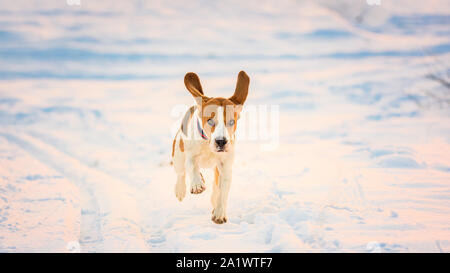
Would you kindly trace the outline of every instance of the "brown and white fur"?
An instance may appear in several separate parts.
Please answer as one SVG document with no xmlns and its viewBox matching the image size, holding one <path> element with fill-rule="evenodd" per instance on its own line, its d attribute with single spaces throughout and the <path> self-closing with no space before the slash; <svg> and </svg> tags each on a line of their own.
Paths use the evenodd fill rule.
<svg viewBox="0 0 450 273">
<path fill-rule="evenodd" d="M 196 104 L 189 109 L 184 116 L 182 124 L 174 139 L 172 150 L 173 163 L 177 177 L 175 188 L 175 194 L 178 200 L 182 201 L 186 194 L 186 185 L 185 180 L 186 172 L 190 180 L 190 193 L 199 194 L 205 190 L 205 182 L 199 168 L 210 168 L 214 170 L 215 178 L 211 200 L 213 208 L 212 213 L 212 221 L 218 224 L 227 222 L 226 212 L 228 195 L 232 176 L 232 165 L 234 158 L 235 130 L 240 111 L 247 97 L 249 84 L 249 78 L 243 70 L 239 74 L 234 95 L 229 98 L 213 98 L 205 96 L 198 77 L 194 72 L 187 73 L 184 79 L 186 88 L 194 97 Z"/>
</svg>

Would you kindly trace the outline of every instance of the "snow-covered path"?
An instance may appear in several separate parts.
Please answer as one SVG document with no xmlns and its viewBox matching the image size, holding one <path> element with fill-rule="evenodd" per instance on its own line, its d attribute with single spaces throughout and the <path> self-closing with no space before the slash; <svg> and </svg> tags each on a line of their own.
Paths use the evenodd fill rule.
<svg viewBox="0 0 450 273">
<path fill-rule="evenodd" d="M 347 251 L 367 252 L 450 251 L 450 125 L 449 104 L 433 98 L 448 91 L 440 82 L 425 77 L 429 74 L 448 76 L 450 56 L 450 10 L 448 1 L 437 1 L 432 5 L 420 2 L 398 1 L 371 8 L 363 1 L 344 1 L 335 7 L 332 1 L 276 1 L 277 5 L 262 1 L 230 2 L 226 4 L 195 2 L 188 6 L 171 2 L 146 4 L 140 1 L 118 4 L 82 1 L 81 7 L 55 6 L 51 0 L 34 6 L 25 1 L 0 5 L 0 75 L 0 251 L 67 251 L 74 242 L 80 242 L 81 251 L 176 252 L 320 252 Z M 184 72 L 194 71 L 199 74 L 206 93 L 212 96 L 231 95 L 238 71 L 243 69 L 251 76 L 251 85 L 246 109 L 256 109 L 261 105 L 279 105 L 279 140 L 275 149 L 263 149 L 268 141 L 242 138 L 238 143 L 228 210 L 229 223 L 217 226 L 210 219 L 210 201 L 212 174 L 206 171 L 207 191 L 198 196 L 189 195 L 181 204 L 174 196 L 175 175 L 170 164 L 173 131 L 182 109 L 193 102 L 183 84 Z"/>
</svg>

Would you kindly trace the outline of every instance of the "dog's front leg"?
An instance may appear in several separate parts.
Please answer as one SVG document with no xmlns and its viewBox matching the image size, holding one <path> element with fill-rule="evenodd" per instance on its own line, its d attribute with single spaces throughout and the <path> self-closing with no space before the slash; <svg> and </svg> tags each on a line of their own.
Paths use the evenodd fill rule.
<svg viewBox="0 0 450 273">
<path fill-rule="evenodd" d="M 206 189 L 204 180 L 199 170 L 198 164 L 196 158 L 197 157 L 188 157 L 186 161 L 186 169 L 191 180 L 191 193 L 194 194 L 199 194 L 203 192 Z"/>
<path fill-rule="evenodd" d="M 221 224 L 227 222 L 226 212 L 228 196 L 229 191 L 231 184 L 231 179 L 232 173 L 231 166 L 231 162 L 226 163 L 217 168 L 218 174 L 218 185 L 214 185 L 212 200 L 213 206 L 214 206 L 212 214 L 212 220 L 217 224 Z"/>
</svg>

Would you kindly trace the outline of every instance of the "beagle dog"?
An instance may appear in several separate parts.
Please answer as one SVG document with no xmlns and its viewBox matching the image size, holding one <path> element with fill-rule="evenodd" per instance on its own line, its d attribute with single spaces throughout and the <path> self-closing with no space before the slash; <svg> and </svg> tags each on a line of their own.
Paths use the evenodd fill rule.
<svg viewBox="0 0 450 273">
<path fill-rule="evenodd" d="M 172 150 L 173 163 L 177 178 L 175 189 L 175 194 L 178 200 L 182 201 L 186 194 L 186 187 L 185 178 L 187 173 L 191 183 L 190 188 L 191 194 L 201 194 L 205 189 L 205 182 L 199 168 L 210 168 L 214 170 L 215 178 L 211 200 L 213 208 L 212 213 L 212 221 L 218 224 L 227 222 L 226 212 L 228 193 L 230 188 L 232 172 L 232 165 L 234 157 L 235 131 L 241 110 L 247 97 L 249 85 L 249 76 L 243 71 L 239 72 L 234 95 L 229 98 L 218 97 L 214 98 L 205 96 L 198 75 L 191 72 L 186 74 L 184 80 L 185 85 L 196 101 L 196 105 L 189 108 L 182 121 L 181 127 L 174 138 Z"/>
</svg>

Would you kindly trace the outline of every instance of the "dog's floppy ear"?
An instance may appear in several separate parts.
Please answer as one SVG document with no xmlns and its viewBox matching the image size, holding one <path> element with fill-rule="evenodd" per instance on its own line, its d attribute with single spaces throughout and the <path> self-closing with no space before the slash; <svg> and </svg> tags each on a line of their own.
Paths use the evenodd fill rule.
<svg viewBox="0 0 450 273">
<path fill-rule="evenodd" d="M 244 71 L 240 71 L 238 75 L 238 77 L 235 91 L 233 96 L 228 99 L 230 100 L 237 105 L 243 105 L 247 97 L 250 80 L 248 76 Z"/>
<path fill-rule="evenodd" d="M 193 96 L 197 103 L 201 104 L 202 101 L 205 101 L 209 99 L 204 95 L 202 87 L 198 75 L 192 72 L 190 72 L 185 75 L 184 81 L 185 85 L 188 90 Z"/>
</svg>

